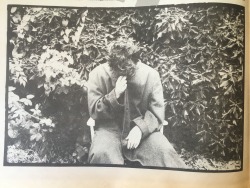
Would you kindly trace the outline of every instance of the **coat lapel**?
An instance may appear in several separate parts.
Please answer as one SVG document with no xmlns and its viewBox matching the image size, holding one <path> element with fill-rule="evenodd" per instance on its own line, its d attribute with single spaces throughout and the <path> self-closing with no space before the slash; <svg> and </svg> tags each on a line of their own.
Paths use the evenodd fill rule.
<svg viewBox="0 0 250 188">
<path fill-rule="evenodd" d="M 105 70 L 111 80 L 112 86 L 115 87 L 116 82 L 119 76 L 118 75 L 116 72 L 114 72 L 108 64 L 109 63 L 107 63 L 104 68 L 105 68 Z"/>
<path fill-rule="evenodd" d="M 130 130 L 130 124 L 131 120 L 130 115 L 130 107 L 128 95 L 128 91 L 126 88 L 124 96 L 124 113 L 122 125 L 123 126 L 122 135 L 122 141 L 124 141 L 128 135 Z"/>
</svg>

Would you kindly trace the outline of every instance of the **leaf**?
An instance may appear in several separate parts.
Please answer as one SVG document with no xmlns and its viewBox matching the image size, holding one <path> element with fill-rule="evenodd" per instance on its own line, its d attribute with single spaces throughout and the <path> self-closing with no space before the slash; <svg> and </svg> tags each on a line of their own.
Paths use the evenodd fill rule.
<svg viewBox="0 0 250 188">
<path fill-rule="evenodd" d="M 32 40 L 31 36 L 30 36 L 25 39 L 29 42 L 32 42 Z"/>
<path fill-rule="evenodd" d="M 224 87 L 224 88 L 229 84 L 228 81 L 228 80 L 224 81 L 220 84 L 220 87 Z"/>
<path fill-rule="evenodd" d="M 8 132 L 8 136 L 11 138 L 17 138 L 18 134 L 18 131 L 17 130 L 9 129 Z"/>
<path fill-rule="evenodd" d="M 8 89 L 9 92 L 11 92 L 15 90 L 17 88 L 10 86 Z"/>
<path fill-rule="evenodd" d="M 12 117 L 13 119 L 18 117 L 20 115 L 18 113 L 14 113 L 14 115 Z"/>
<path fill-rule="evenodd" d="M 200 79 L 195 79 L 197 80 L 193 80 L 192 83 L 191 81 L 192 85 L 196 85 L 202 82 L 202 80 Z"/>
<path fill-rule="evenodd" d="M 161 38 L 162 36 L 162 32 L 160 32 L 157 34 L 157 38 Z"/>
<path fill-rule="evenodd" d="M 201 138 L 200 139 L 198 142 L 202 142 L 203 143 L 204 142 L 204 138 L 203 137 Z"/>
<path fill-rule="evenodd" d="M 29 100 L 27 100 L 26 105 L 31 106 L 32 106 L 32 102 Z"/>
<path fill-rule="evenodd" d="M 231 124 L 227 124 L 227 128 L 230 129 L 232 127 L 233 127 L 235 126 Z"/>
<path fill-rule="evenodd" d="M 61 30 L 60 34 L 62 37 L 65 33 L 64 30 Z"/>
<path fill-rule="evenodd" d="M 173 103 L 170 104 L 172 110 L 175 115 L 176 113 L 175 108 Z"/>
<path fill-rule="evenodd" d="M 27 106 L 32 106 L 32 102 L 28 99 L 24 98 L 20 99 L 19 101 L 23 103 Z"/>
<path fill-rule="evenodd" d="M 65 35 L 64 34 L 63 38 L 66 43 L 69 43 L 69 38 Z"/>
<path fill-rule="evenodd" d="M 37 141 L 41 140 L 42 136 L 39 132 L 37 135 L 36 133 L 36 139 L 35 137 L 36 141 Z"/>
<path fill-rule="evenodd" d="M 182 31 L 182 24 L 178 23 L 177 23 L 176 27 L 177 27 L 179 31 Z"/>
<path fill-rule="evenodd" d="M 162 26 L 163 22 L 160 22 L 156 24 L 156 27 L 158 31 L 161 26 Z"/>
<path fill-rule="evenodd" d="M 195 109 L 198 114 L 199 116 L 200 114 L 199 106 L 198 108 L 197 105 Z"/>
<path fill-rule="evenodd" d="M 15 126 L 16 122 L 13 120 L 12 120 L 9 122 L 11 126 Z"/>
<path fill-rule="evenodd" d="M 40 128 L 40 124 L 38 123 L 32 123 L 34 124 L 30 125 L 36 129 L 39 129 Z"/>
<path fill-rule="evenodd" d="M 39 83 L 37 87 L 40 88 L 45 84 L 43 83 Z"/>
<path fill-rule="evenodd" d="M 183 51 L 189 48 L 186 46 L 182 46 L 184 47 L 178 48 L 182 51 Z"/>
<path fill-rule="evenodd" d="M 34 13 L 35 12 L 38 12 L 42 10 L 42 8 L 33 8 Z"/>
<path fill-rule="evenodd" d="M 12 7 L 11 9 L 11 13 L 12 13 L 16 12 L 17 8 L 18 7 Z"/>
<path fill-rule="evenodd" d="M 30 137 L 30 141 L 32 141 L 36 139 L 36 134 L 35 134 Z"/>
<path fill-rule="evenodd" d="M 196 135 L 198 135 L 202 134 L 202 135 L 206 132 L 203 130 L 201 131 L 196 133 Z"/>
<path fill-rule="evenodd" d="M 226 95 L 230 95 L 229 94 L 234 92 L 233 87 L 232 89 L 232 85 L 229 87 L 228 88 L 224 94 Z"/>
<path fill-rule="evenodd" d="M 39 123 L 37 126 L 37 123 L 32 125 L 31 126 L 31 127 L 35 127 L 35 128 L 31 128 L 29 132 L 31 133 L 29 134 L 35 135 L 33 134 L 37 134 L 38 130 L 40 127 Z M 34 126 L 36 125 L 37 127 Z"/>
<path fill-rule="evenodd" d="M 65 31 L 66 36 L 68 37 L 70 33 L 72 30 L 73 29 L 68 29 L 68 27 Z"/>
<path fill-rule="evenodd" d="M 85 20 L 85 19 L 88 13 L 88 10 L 87 10 L 81 14 L 81 19 L 84 24 Z"/>
<path fill-rule="evenodd" d="M 188 113 L 185 109 L 184 112 L 184 116 L 188 116 Z"/>
<path fill-rule="evenodd" d="M 26 95 L 28 96 L 25 98 L 30 99 L 34 98 L 34 95 Z"/>
<path fill-rule="evenodd" d="M 243 76 L 241 76 L 243 75 L 239 76 L 237 81 L 239 82 L 243 80 Z"/>
<path fill-rule="evenodd" d="M 69 20 L 67 19 L 63 19 L 62 21 L 62 25 L 65 27 L 67 27 L 69 22 Z M 68 35 L 68 34 L 67 33 L 67 35 Z"/>
<path fill-rule="evenodd" d="M 173 41 L 174 39 L 175 41 L 174 36 L 171 32 L 170 37 Z"/>
<path fill-rule="evenodd" d="M 24 19 L 21 21 L 26 22 L 30 21 L 31 16 L 29 15 L 24 15 L 23 18 Z"/>
</svg>

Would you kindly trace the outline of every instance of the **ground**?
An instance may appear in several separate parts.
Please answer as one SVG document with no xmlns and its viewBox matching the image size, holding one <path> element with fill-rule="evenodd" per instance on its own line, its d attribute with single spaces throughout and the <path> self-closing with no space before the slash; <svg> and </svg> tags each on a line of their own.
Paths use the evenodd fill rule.
<svg viewBox="0 0 250 188">
<path fill-rule="evenodd" d="M 193 154 L 189 152 L 183 151 L 185 152 L 182 152 L 181 156 L 185 162 L 191 169 L 198 170 L 210 170 L 214 171 L 227 170 L 240 170 L 241 168 L 241 161 L 239 160 L 233 160 L 227 161 L 211 159 L 201 155 L 197 154 Z"/>
</svg>

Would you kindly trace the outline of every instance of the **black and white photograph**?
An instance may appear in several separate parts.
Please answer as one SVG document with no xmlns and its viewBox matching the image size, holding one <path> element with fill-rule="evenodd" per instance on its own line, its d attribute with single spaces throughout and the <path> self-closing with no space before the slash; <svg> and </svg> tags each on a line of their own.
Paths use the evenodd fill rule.
<svg viewBox="0 0 250 188">
<path fill-rule="evenodd" d="M 6 77 L 6 114 L 4 166 L 41 166 L 118 167 L 211 172 L 242 171 L 243 159 L 244 105 L 245 21 L 245 10 L 243 6 L 221 3 L 193 3 L 191 4 L 167 5 L 136 7 L 72 7 L 17 5 L 8 5 L 8 19 Z"/>
</svg>

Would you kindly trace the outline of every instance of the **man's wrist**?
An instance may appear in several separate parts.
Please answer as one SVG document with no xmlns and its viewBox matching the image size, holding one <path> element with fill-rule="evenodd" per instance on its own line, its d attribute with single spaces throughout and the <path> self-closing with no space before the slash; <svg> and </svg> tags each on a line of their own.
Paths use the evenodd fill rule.
<svg viewBox="0 0 250 188">
<path fill-rule="evenodd" d="M 119 103 L 116 97 L 116 94 L 114 88 L 110 93 L 105 96 L 105 97 L 110 104 L 113 108 L 118 110 L 119 109 L 125 106 L 123 106 L 123 105 Z"/>
<path fill-rule="evenodd" d="M 117 99 L 121 98 L 120 97 L 120 96 L 117 92 L 115 88 L 114 90 L 116 98 Z"/>
<path fill-rule="evenodd" d="M 140 132 L 142 136 L 142 131 L 138 125 L 135 126 Z"/>
</svg>

